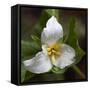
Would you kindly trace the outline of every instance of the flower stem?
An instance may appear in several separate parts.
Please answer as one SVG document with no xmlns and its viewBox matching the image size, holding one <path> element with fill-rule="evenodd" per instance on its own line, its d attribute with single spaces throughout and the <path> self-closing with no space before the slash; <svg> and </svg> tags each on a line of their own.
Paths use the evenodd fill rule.
<svg viewBox="0 0 90 90">
<path fill-rule="evenodd" d="M 80 77 L 83 77 L 81 78 L 85 79 L 85 75 L 84 75 L 82 71 L 81 73 L 81 71 L 75 64 L 72 68 L 77 72 L 78 75 L 79 73 Z"/>
<path fill-rule="evenodd" d="M 55 17 L 56 16 L 55 9 L 52 9 L 52 13 Z"/>
<path fill-rule="evenodd" d="M 53 9 L 52 10 L 52 15 L 54 15 L 57 19 L 58 21 L 59 19 L 59 10 Z"/>
</svg>

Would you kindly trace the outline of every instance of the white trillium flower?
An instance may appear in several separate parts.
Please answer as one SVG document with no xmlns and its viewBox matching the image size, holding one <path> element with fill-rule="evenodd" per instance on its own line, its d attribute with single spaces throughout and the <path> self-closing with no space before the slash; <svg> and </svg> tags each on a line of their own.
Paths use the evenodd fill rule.
<svg viewBox="0 0 90 90">
<path fill-rule="evenodd" d="M 72 64 L 73 62 L 74 64 L 75 58 L 74 60 L 75 56 L 75 50 L 73 48 L 66 44 L 63 44 L 57 41 L 62 38 L 63 38 L 63 29 L 60 23 L 58 23 L 57 19 L 53 16 L 47 21 L 46 26 L 43 30 L 42 34 L 41 34 L 42 50 L 42 51 L 37 53 L 32 59 L 26 60 L 23 62 L 25 66 L 30 72 L 38 74 L 47 72 L 51 70 L 53 66 L 55 66 L 61 69 L 62 69 Z"/>
</svg>

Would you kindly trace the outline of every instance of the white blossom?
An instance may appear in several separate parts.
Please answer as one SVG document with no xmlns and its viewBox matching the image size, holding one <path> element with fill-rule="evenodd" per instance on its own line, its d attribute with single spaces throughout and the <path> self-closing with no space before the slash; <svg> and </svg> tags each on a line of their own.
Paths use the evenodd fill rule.
<svg viewBox="0 0 90 90">
<path fill-rule="evenodd" d="M 42 34 L 41 34 L 42 50 L 43 51 L 36 53 L 38 54 L 34 55 L 36 56 L 28 60 L 26 60 L 23 62 L 25 66 L 30 72 L 38 74 L 47 72 L 52 69 L 53 66 L 60 67 L 58 68 L 62 69 L 72 64 L 73 62 L 74 64 L 75 58 L 74 60 L 75 54 L 75 50 L 70 46 L 66 44 L 58 42 L 59 39 L 62 38 L 63 38 L 63 29 L 60 23 L 58 23 L 57 19 L 53 16 L 47 21 L 46 26 L 43 30 Z"/>
</svg>

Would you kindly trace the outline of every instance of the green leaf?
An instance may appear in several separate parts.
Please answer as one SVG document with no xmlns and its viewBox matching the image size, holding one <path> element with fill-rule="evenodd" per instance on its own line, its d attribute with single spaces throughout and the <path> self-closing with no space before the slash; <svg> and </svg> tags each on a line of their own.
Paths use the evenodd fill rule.
<svg viewBox="0 0 90 90">
<path fill-rule="evenodd" d="M 36 75 L 28 71 L 26 71 L 24 79 L 24 82 L 30 81 L 31 78 L 35 76 Z"/>
<path fill-rule="evenodd" d="M 45 26 L 46 28 L 46 24 L 47 20 L 52 16 L 46 12 L 46 11 L 45 9 L 42 13 L 40 20 L 39 25 L 42 29 L 42 31 Z"/>
<path fill-rule="evenodd" d="M 60 74 L 50 73 L 43 73 L 41 74 L 35 74 L 32 78 L 28 79 L 28 80 L 32 82 L 33 80 L 33 82 L 40 81 L 51 81 L 60 80 L 64 80 L 64 74 Z"/>
<path fill-rule="evenodd" d="M 82 61 L 82 59 L 85 54 L 86 53 L 82 50 L 84 49 L 81 49 L 77 41 L 76 55 L 76 63 L 75 61 L 76 64 L 80 62 L 81 59 Z"/>
<path fill-rule="evenodd" d="M 66 70 L 66 68 L 62 69 L 61 69 L 57 67 L 53 66 L 54 67 L 50 70 L 54 73 L 57 74 L 63 74 Z"/>
<path fill-rule="evenodd" d="M 40 47 L 41 45 L 41 40 L 39 39 L 40 38 L 35 35 L 31 35 L 31 37 L 35 43 L 36 42 Z"/>
<path fill-rule="evenodd" d="M 59 10 L 57 9 L 46 9 L 46 12 L 51 16 L 55 16 L 58 20 L 59 18 Z"/>
<path fill-rule="evenodd" d="M 21 64 L 21 82 L 23 82 L 25 77 L 26 71 L 26 70 L 23 64 Z"/>
<path fill-rule="evenodd" d="M 41 46 L 39 46 L 36 42 L 30 41 L 32 42 L 24 41 L 22 39 L 21 44 L 21 56 L 23 61 L 23 58 L 28 57 L 30 57 L 34 55 L 38 52 L 41 51 Z"/>
<path fill-rule="evenodd" d="M 76 55 L 76 60 L 75 64 L 77 64 L 79 61 L 80 63 L 80 61 L 85 54 L 85 53 L 80 47 L 78 42 L 78 38 L 76 33 L 75 30 L 75 24 L 76 22 L 74 17 L 73 16 L 70 20 L 69 25 L 69 31 L 68 36 L 67 34 L 65 41 L 64 39 L 64 43 L 67 43 L 68 44 L 75 49 Z"/>
</svg>

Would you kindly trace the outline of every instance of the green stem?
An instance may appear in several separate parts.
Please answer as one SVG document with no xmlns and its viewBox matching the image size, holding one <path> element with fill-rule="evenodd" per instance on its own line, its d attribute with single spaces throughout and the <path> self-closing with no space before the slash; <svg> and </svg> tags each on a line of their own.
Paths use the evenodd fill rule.
<svg viewBox="0 0 90 90">
<path fill-rule="evenodd" d="M 72 67 L 77 73 L 78 74 L 84 79 L 85 79 L 85 75 L 84 75 L 82 71 L 81 73 L 81 70 L 75 65 Z"/>
<path fill-rule="evenodd" d="M 56 16 L 55 9 L 52 9 L 52 15 Z"/>
<path fill-rule="evenodd" d="M 52 9 L 52 15 L 54 15 L 57 19 L 58 21 L 59 19 L 59 10 Z"/>
</svg>

